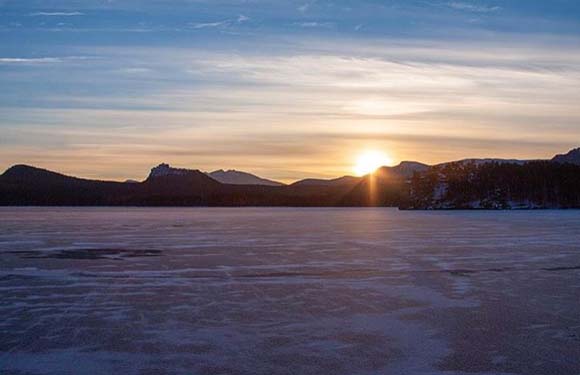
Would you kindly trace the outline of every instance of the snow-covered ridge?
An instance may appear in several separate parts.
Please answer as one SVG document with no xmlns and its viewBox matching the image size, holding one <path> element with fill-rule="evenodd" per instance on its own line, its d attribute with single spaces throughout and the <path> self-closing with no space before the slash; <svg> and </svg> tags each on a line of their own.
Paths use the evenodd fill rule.
<svg viewBox="0 0 580 375">
<path fill-rule="evenodd" d="M 523 165 L 529 162 L 534 161 L 541 161 L 533 159 L 528 160 L 512 159 L 490 158 L 467 158 L 469 159 L 464 159 L 456 161 L 440 163 L 435 166 L 445 166 L 451 164 L 457 164 L 461 165 L 472 164 L 478 166 L 489 163 L 508 164 L 512 164 Z"/>
</svg>

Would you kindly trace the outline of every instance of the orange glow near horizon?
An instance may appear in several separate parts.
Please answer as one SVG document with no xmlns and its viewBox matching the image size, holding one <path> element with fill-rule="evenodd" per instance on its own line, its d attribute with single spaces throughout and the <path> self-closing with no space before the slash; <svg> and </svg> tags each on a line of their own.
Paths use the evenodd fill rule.
<svg viewBox="0 0 580 375">
<path fill-rule="evenodd" d="M 382 166 L 388 166 L 392 164 L 393 160 L 389 156 L 384 153 L 380 151 L 372 150 L 368 150 L 359 155 L 353 168 L 354 173 L 358 176 L 363 176 L 372 173 Z"/>
</svg>

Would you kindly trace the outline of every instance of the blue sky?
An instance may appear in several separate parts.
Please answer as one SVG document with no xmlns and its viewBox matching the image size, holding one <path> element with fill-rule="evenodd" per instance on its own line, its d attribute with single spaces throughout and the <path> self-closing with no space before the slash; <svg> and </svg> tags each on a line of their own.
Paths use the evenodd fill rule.
<svg viewBox="0 0 580 375">
<path fill-rule="evenodd" d="M 161 162 L 205 170 L 235 168 L 286 181 L 307 177 L 329 177 L 351 173 L 356 154 L 373 149 L 384 151 L 395 161 L 412 159 L 432 163 L 468 157 L 498 156 L 540 159 L 580 144 L 580 2 L 571 0 L 339 1 L 182 0 L 178 1 L 86 0 L 0 1 L 0 169 L 22 162 L 88 177 L 119 179 L 144 177 L 150 167 Z"/>
</svg>

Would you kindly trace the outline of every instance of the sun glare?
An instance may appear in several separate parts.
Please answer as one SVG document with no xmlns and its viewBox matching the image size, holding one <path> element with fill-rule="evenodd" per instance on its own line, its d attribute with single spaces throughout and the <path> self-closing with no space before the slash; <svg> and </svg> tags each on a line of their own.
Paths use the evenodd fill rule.
<svg viewBox="0 0 580 375">
<path fill-rule="evenodd" d="M 354 167 L 354 171 L 357 176 L 361 176 L 366 175 L 372 173 L 379 168 L 383 166 L 387 166 L 392 164 L 392 159 L 385 154 L 379 151 L 366 151 L 359 156 Z"/>
</svg>

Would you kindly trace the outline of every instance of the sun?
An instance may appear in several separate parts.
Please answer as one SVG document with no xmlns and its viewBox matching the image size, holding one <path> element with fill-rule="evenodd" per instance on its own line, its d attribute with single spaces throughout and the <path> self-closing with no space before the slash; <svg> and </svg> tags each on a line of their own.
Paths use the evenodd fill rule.
<svg viewBox="0 0 580 375">
<path fill-rule="evenodd" d="M 356 161 L 356 163 L 353 169 L 354 173 L 358 176 L 363 176 L 372 173 L 380 167 L 392 164 L 392 159 L 384 153 L 379 151 L 369 150 L 359 155 Z"/>
</svg>

